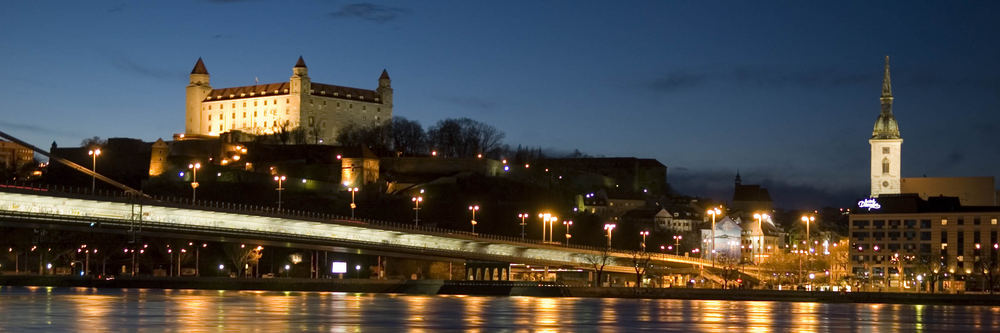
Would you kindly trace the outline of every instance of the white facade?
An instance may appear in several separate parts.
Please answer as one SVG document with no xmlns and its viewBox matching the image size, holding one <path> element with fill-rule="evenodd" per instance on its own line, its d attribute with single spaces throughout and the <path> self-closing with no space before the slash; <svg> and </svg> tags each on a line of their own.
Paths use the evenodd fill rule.
<svg viewBox="0 0 1000 333">
<path fill-rule="evenodd" d="M 881 194 L 897 194 L 901 193 L 901 175 L 900 171 L 901 149 L 902 139 L 869 139 L 871 150 L 871 197 L 877 197 Z"/>
<path fill-rule="evenodd" d="M 384 71 L 378 80 L 378 88 L 374 90 L 347 87 L 311 82 L 304 61 L 300 58 L 287 82 L 217 89 L 211 87 L 209 74 L 200 58 L 190 76 L 190 83 L 187 89 L 186 118 L 185 135 L 214 136 L 235 130 L 253 134 L 272 134 L 283 130 L 290 130 L 300 127 L 306 130 L 307 136 L 318 143 L 335 144 L 335 139 L 341 129 L 349 125 L 370 126 L 384 123 L 392 118 L 392 102 L 393 92 L 388 74 Z"/>
</svg>

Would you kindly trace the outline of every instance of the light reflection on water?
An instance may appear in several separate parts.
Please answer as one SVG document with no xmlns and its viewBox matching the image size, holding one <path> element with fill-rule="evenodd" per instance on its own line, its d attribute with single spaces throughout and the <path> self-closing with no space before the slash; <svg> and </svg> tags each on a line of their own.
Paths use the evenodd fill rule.
<svg viewBox="0 0 1000 333">
<path fill-rule="evenodd" d="M 315 331 L 348 332 L 397 330 L 411 332 L 433 332 L 448 330 L 488 332 L 500 330 L 555 332 L 564 331 L 630 331 L 643 330 L 713 332 L 736 331 L 762 332 L 781 331 L 823 332 L 860 331 L 987 331 L 1000 326 L 1000 307 L 970 306 L 858 304 L 834 304 L 795 302 L 568 298 L 445 296 L 428 296 L 323 292 L 285 292 L 15 287 L 0 287 L 0 331 L 104 331 L 139 330 L 187 332 L 198 331 Z"/>
</svg>

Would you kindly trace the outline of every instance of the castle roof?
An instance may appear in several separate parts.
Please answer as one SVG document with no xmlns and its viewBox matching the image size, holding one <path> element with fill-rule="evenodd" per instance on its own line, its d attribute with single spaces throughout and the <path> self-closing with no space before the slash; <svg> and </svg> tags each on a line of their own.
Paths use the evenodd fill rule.
<svg viewBox="0 0 1000 333">
<path fill-rule="evenodd" d="M 272 83 L 247 86 L 213 89 L 208 95 L 204 101 L 212 101 L 229 100 L 267 96 L 287 95 L 289 92 L 290 82 L 282 82 L 280 83 Z M 376 91 L 371 90 L 312 82 L 311 87 L 312 91 L 310 95 L 342 99 L 363 101 L 373 103 L 381 103 L 380 96 Z"/>
<path fill-rule="evenodd" d="M 297 61 L 294 67 L 295 68 L 305 68 L 307 67 L 302 56 L 300 56 Z"/>
<path fill-rule="evenodd" d="M 209 74 L 203 62 L 202 58 L 199 57 L 194 67 L 191 72 L 191 74 Z"/>
<path fill-rule="evenodd" d="M 375 103 L 381 103 L 380 94 L 373 90 L 318 83 L 313 82 L 311 85 L 312 87 L 312 95 L 337 98 L 343 99 L 358 100 Z"/>
<path fill-rule="evenodd" d="M 213 89 L 206 98 L 205 101 L 212 101 L 259 97 L 266 96 L 287 95 L 289 91 L 289 82 L 284 82 L 280 83 L 272 83 L 247 86 Z"/>
<path fill-rule="evenodd" d="M 388 74 L 386 69 L 383 69 L 383 71 L 380 76 L 380 79 L 390 79 L 389 75 Z"/>
</svg>

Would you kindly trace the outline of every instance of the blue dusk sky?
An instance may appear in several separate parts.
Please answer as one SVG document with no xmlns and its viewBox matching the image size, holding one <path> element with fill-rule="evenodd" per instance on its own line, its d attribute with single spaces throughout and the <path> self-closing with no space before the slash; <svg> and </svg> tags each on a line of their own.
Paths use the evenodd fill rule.
<svg viewBox="0 0 1000 333">
<path fill-rule="evenodd" d="M 189 73 L 198 57 L 204 58 L 214 88 L 286 81 L 298 56 L 305 57 L 312 81 L 374 89 L 382 68 L 388 69 L 396 93 L 394 114 L 429 125 L 448 117 L 468 117 L 497 126 L 507 134 L 506 142 L 602 156 L 654 157 L 669 167 L 669 182 L 681 193 L 729 199 L 737 168 L 746 182 L 769 186 L 778 207 L 796 208 L 846 204 L 868 193 L 868 139 L 877 116 L 884 55 L 891 55 L 896 114 L 903 137 L 903 176 L 996 176 L 1000 159 L 1000 2 L 850 1 L 813 2 L 703 1 L 409 1 L 391 2 L 218 0 L 214 1 L 13 1 L 0 12 L 0 129 L 39 146 L 76 146 L 86 137 L 168 138 L 184 130 L 184 97 Z"/>
</svg>

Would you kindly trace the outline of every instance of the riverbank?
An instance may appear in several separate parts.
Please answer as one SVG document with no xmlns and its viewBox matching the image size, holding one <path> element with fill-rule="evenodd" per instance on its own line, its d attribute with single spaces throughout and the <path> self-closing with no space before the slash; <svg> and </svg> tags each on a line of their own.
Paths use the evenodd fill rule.
<svg viewBox="0 0 1000 333">
<path fill-rule="evenodd" d="M 752 301 L 847 303 L 928 304 L 959 305 L 1000 305 L 1000 295 L 854 292 L 849 293 L 800 291 L 699 289 L 695 288 L 606 288 L 572 287 L 553 283 L 517 281 L 470 281 L 412 280 L 328 279 L 296 279 L 292 278 L 254 279 L 171 277 L 128 277 L 111 280 L 102 280 L 83 277 L 9 275 L 0 277 L 0 285 L 11 286 L 41 286 L 64 287 L 234 290 L 297 291 L 318 291 L 364 293 L 391 293 L 425 295 L 533 296 L 540 297 L 621 298 Z"/>
</svg>

